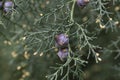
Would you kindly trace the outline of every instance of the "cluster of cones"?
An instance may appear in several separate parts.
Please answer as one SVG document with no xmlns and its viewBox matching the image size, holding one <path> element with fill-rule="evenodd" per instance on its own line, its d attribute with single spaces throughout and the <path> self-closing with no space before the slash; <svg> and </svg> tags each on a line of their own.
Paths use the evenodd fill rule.
<svg viewBox="0 0 120 80">
<path fill-rule="evenodd" d="M 67 59 L 67 57 L 69 53 L 68 47 L 69 41 L 69 39 L 67 35 L 65 34 L 60 34 L 55 36 L 56 46 L 58 49 L 58 53 L 57 54 L 61 61 L 65 61 L 63 60 Z"/>
</svg>

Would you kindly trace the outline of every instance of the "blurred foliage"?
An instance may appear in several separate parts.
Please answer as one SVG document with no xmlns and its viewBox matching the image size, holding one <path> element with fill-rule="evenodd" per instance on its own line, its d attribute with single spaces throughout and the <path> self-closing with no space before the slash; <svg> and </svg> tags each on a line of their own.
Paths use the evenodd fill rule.
<svg viewBox="0 0 120 80">
<path fill-rule="evenodd" d="M 79 7 L 76 3 L 76 0 L 11 0 L 18 6 L 10 13 L 4 13 L 2 9 L 0 11 L 0 67 L 1 65 L 0 72 L 0 80 L 57 80 L 120 80 L 120 31 L 119 33 L 120 27 L 120 0 L 90 0 L 89 4 L 83 8 Z M 57 55 L 58 50 L 55 46 L 54 36 L 60 33 L 64 33 L 68 35 L 70 40 L 68 47 L 70 53 L 66 61 L 62 62 Z M 2 1 L 8 1 L 4 0 Z"/>
</svg>

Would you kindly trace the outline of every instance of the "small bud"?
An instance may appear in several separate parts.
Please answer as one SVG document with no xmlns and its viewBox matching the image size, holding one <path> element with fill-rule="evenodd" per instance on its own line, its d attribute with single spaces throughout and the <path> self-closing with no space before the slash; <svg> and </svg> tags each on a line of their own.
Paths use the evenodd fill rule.
<svg viewBox="0 0 120 80">
<path fill-rule="evenodd" d="M 25 51 L 24 56 L 25 59 L 29 59 L 30 55 L 26 52 L 28 51 Z"/>
<path fill-rule="evenodd" d="M 39 52 L 34 52 L 33 55 L 37 55 L 38 53 Z"/>
<path fill-rule="evenodd" d="M 118 25 L 120 23 L 117 21 L 113 23 L 116 25 Z"/>
<path fill-rule="evenodd" d="M 112 21 L 112 18 L 109 18 L 110 21 Z"/>
<path fill-rule="evenodd" d="M 18 55 L 14 50 L 11 54 L 13 58 L 16 58 Z"/>
<path fill-rule="evenodd" d="M 40 55 L 40 57 L 43 56 L 43 52 L 41 52 Z"/>
<path fill-rule="evenodd" d="M 100 28 L 103 29 L 105 28 L 105 25 L 100 24 Z"/>
<path fill-rule="evenodd" d="M 96 19 L 96 23 L 100 23 L 100 19 Z"/>
<path fill-rule="evenodd" d="M 101 54 L 97 53 L 96 52 L 96 56 L 99 56 Z"/>
<path fill-rule="evenodd" d="M 22 40 L 24 41 L 26 38 L 27 37 L 23 37 Z"/>
<path fill-rule="evenodd" d="M 89 2 L 89 0 L 77 0 L 78 7 L 79 6 L 83 7 L 86 6 Z"/>
<path fill-rule="evenodd" d="M 42 12 L 41 14 L 40 12 L 40 16 L 43 16 Z"/>
<path fill-rule="evenodd" d="M 119 11 L 120 9 L 120 7 L 118 5 L 116 8 L 115 6 L 115 11 Z"/>
<path fill-rule="evenodd" d="M 55 47 L 54 51 L 58 51 L 57 47 L 56 49 Z"/>
<path fill-rule="evenodd" d="M 18 65 L 17 70 L 19 70 L 23 67 L 19 66 Z"/>
<path fill-rule="evenodd" d="M 98 57 L 98 60 L 101 61 L 102 61 L 102 59 Z"/>
</svg>

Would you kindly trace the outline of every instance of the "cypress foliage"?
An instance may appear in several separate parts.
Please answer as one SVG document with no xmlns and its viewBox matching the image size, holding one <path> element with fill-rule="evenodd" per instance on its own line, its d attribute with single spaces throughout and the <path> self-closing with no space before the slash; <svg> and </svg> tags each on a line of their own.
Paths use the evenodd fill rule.
<svg viewBox="0 0 120 80">
<path fill-rule="evenodd" d="M 120 20 L 120 0 L 0 0 L 0 67 L 1 65 L 0 72 L 0 80 L 119 80 L 120 78 Z M 9 1 L 11 3 L 5 3 Z"/>
</svg>

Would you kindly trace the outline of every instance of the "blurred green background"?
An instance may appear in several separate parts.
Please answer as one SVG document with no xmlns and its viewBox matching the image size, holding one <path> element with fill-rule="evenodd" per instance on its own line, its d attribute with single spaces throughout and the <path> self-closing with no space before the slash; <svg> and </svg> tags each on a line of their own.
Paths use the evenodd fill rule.
<svg viewBox="0 0 120 80">
<path fill-rule="evenodd" d="M 56 0 L 13 0 L 17 6 L 16 10 L 11 13 L 7 14 L 5 14 L 1 8 L 0 13 L 0 80 L 47 80 L 46 75 L 51 74 L 54 70 L 49 67 L 54 66 L 57 64 L 55 63 L 59 63 L 63 64 L 65 62 L 60 61 L 60 60 L 56 54 L 56 49 L 53 49 L 44 53 L 41 51 L 48 49 L 47 44 L 49 44 L 49 40 L 47 41 L 43 40 L 42 44 L 43 43 L 42 47 L 40 47 L 41 43 L 40 44 L 39 39 L 42 39 L 44 35 L 45 36 L 51 35 L 55 36 L 51 32 L 47 33 L 43 33 L 42 37 L 39 35 L 32 35 L 36 32 L 40 32 L 39 31 L 52 29 L 55 30 L 60 26 L 64 26 L 64 24 L 67 24 L 67 19 L 69 22 L 69 16 L 70 12 L 68 7 L 66 6 L 62 8 L 63 12 L 58 10 L 55 13 L 57 20 L 56 22 L 52 24 L 53 19 L 54 15 L 50 16 L 48 21 L 46 21 L 46 17 L 43 17 L 43 19 L 40 24 L 39 22 L 40 18 L 45 15 L 48 14 L 53 13 L 54 9 L 56 9 L 60 6 L 67 4 L 68 0 L 60 0 L 62 1 Z M 108 1 L 106 2 L 110 3 L 105 5 L 107 11 L 109 11 L 113 13 L 109 15 L 112 19 L 109 23 L 109 18 L 105 15 L 103 15 L 101 22 L 102 25 L 106 24 L 106 28 L 101 28 L 100 24 L 96 22 L 98 18 L 99 14 L 99 10 L 97 11 L 91 11 L 98 7 L 98 6 L 93 5 L 95 1 L 99 1 L 97 0 L 90 0 L 90 2 L 85 8 L 81 8 L 76 5 L 78 4 L 75 5 L 74 14 L 74 18 L 77 22 L 81 24 L 86 22 L 88 23 L 83 26 L 88 26 L 84 28 L 89 31 L 88 35 L 94 34 L 97 38 L 93 41 L 91 41 L 94 45 L 98 45 L 103 48 L 101 49 L 96 49 L 99 55 L 100 59 L 101 59 L 99 63 L 95 63 L 95 60 L 93 56 L 90 56 L 90 58 L 86 59 L 87 54 L 84 54 L 81 58 L 88 61 L 88 64 L 84 64 L 87 66 L 82 66 L 81 69 L 84 73 L 83 74 L 83 79 L 86 80 L 120 80 L 120 30 L 120 2 L 119 0 L 114 2 L 113 0 L 99 0 L 102 2 Z M 72 40 L 73 45 L 79 46 L 75 40 Z M 66 19 L 61 21 L 61 17 L 65 18 L 62 16 L 64 15 Z M 82 52 L 84 53 L 88 53 L 88 49 L 84 49 L 86 50 Z M 54 41 L 50 47 L 49 45 L 50 48 L 54 47 Z M 77 28 L 73 26 L 73 32 Z M 60 27 L 60 31 L 65 30 L 61 27 Z M 34 40 L 37 36 L 38 40 Z M 4 0 L 2 1 L 6 1 L 8 0 Z M 71 3 L 69 6 L 71 7 Z M 71 78 L 71 80 L 75 80 L 73 79 Z"/>
</svg>

